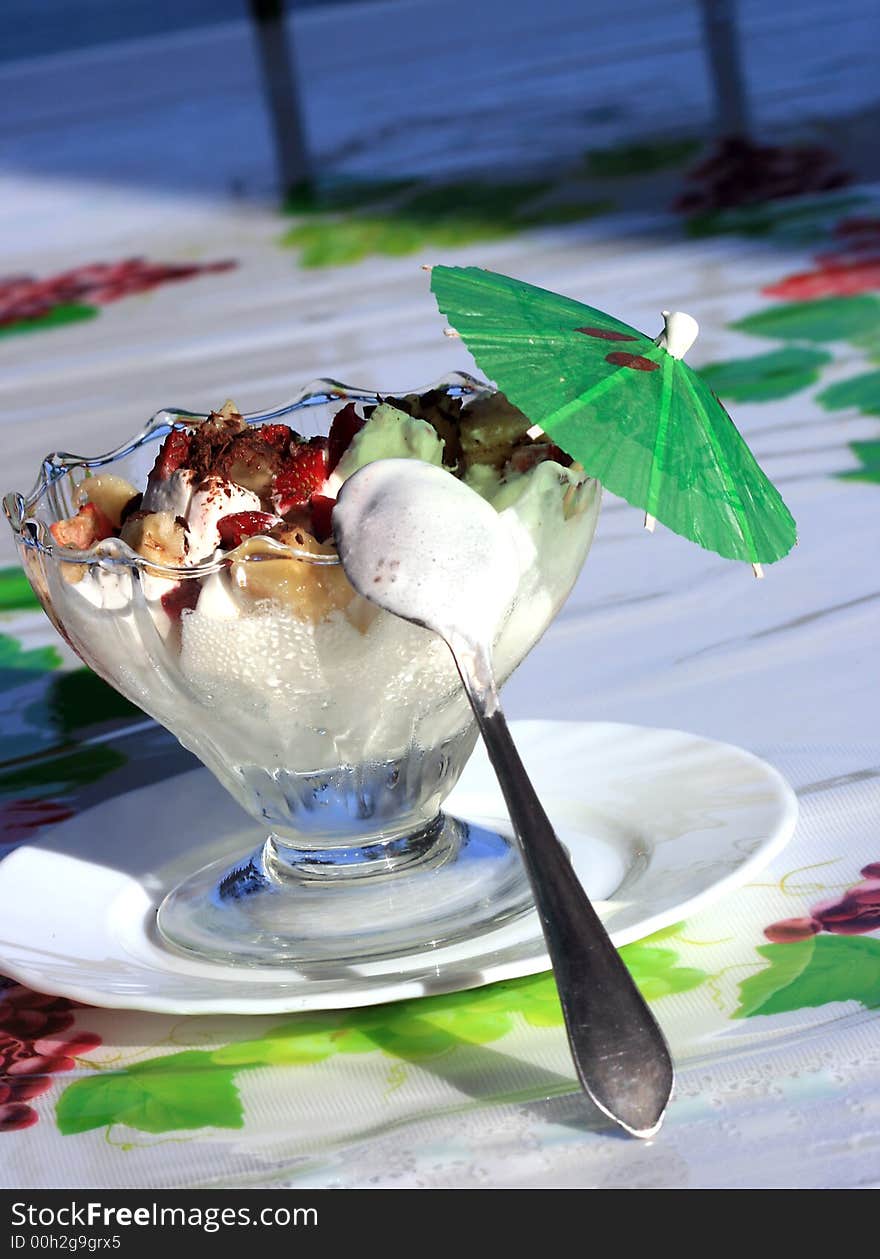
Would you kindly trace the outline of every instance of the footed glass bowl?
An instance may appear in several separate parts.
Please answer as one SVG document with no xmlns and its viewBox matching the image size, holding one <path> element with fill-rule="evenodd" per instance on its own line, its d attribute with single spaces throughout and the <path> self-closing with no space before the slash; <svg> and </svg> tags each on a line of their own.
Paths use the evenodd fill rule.
<svg viewBox="0 0 880 1259">
<path fill-rule="evenodd" d="M 57 630 L 95 672 L 171 731 L 270 834 L 256 846 L 205 865 L 168 892 L 158 910 L 158 933 L 172 948 L 225 963 L 347 965 L 438 946 L 494 929 L 533 907 L 528 884 L 512 839 L 443 814 L 441 808 L 475 745 L 476 728 L 449 650 L 438 637 L 375 607 L 352 590 L 332 547 L 293 549 L 273 540 L 239 560 L 224 557 L 190 567 L 170 567 L 146 559 L 114 537 L 85 553 L 58 546 L 49 525 L 75 513 L 77 488 L 92 469 L 102 469 L 143 487 L 162 441 L 176 424 L 197 414 L 172 408 L 159 412 L 132 442 L 102 457 L 50 454 L 31 495 L 9 494 L 3 502 L 28 579 Z M 539 639 L 568 595 L 591 545 L 602 495 L 598 482 L 549 462 L 540 466 L 528 505 L 513 503 L 534 544 L 524 558 L 517 597 L 495 644 L 496 673 L 503 682 Z M 285 421 L 304 436 L 326 433 L 335 411 L 350 401 L 377 402 L 377 394 L 321 379 L 276 410 L 245 416 L 246 422 Z M 487 385 L 457 373 L 431 386 L 466 400 L 487 392 Z M 133 819 L 133 830 L 149 843 L 149 818 Z"/>
</svg>

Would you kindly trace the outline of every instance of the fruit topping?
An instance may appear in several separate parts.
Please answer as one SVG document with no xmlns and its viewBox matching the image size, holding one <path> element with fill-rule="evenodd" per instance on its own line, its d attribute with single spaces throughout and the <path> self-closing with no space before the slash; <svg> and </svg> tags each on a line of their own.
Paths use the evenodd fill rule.
<svg viewBox="0 0 880 1259">
<path fill-rule="evenodd" d="M 179 621 L 183 611 L 195 609 L 201 590 L 201 584 L 199 580 L 193 579 L 186 579 L 178 583 L 171 589 L 162 594 L 160 601 L 163 608 L 172 621 Z"/>
<path fill-rule="evenodd" d="M 187 464 L 192 440 L 190 434 L 182 429 L 173 429 L 161 446 L 150 477 L 150 482 L 168 480 L 175 471 Z"/>
<path fill-rule="evenodd" d="M 115 530 L 112 523 L 98 505 L 92 502 L 88 502 L 81 506 L 74 517 L 54 522 L 49 527 L 54 539 L 60 546 L 78 550 L 88 550 L 98 542 L 115 535 Z"/>
<path fill-rule="evenodd" d="M 224 477 L 264 498 L 270 497 L 274 479 L 285 465 L 285 454 L 280 447 L 263 439 L 261 430 L 248 428 L 236 436 L 219 454 L 212 466 L 211 473 Z"/>
<path fill-rule="evenodd" d="M 327 474 L 327 452 L 318 445 L 309 444 L 296 446 L 275 480 L 272 499 L 279 513 L 284 515 L 298 508 L 305 508 L 311 499 L 324 485 Z"/>
<path fill-rule="evenodd" d="M 276 423 L 267 423 L 255 430 L 263 441 L 276 449 L 284 455 L 287 451 L 293 437 L 293 432 L 289 426 Z"/>
<path fill-rule="evenodd" d="M 261 511 L 261 500 L 258 495 L 223 476 L 211 475 L 199 484 L 193 494 L 187 514 L 187 521 L 192 543 L 190 558 L 194 560 L 206 559 L 220 544 L 219 522 L 223 518 L 233 514 Z"/>
<path fill-rule="evenodd" d="M 243 511 L 226 515 L 219 520 L 217 526 L 220 539 L 220 545 L 227 549 L 236 548 L 247 537 L 266 532 L 274 525 L 278 523 L 278 518 L 262 511 Z"/>
<path fill-rule="evenodd" d="M 347 477 L 374 460 L 408 458 L 446 467 L 487 498 L 546 460 L 578 472 L 583 470 L 546 437 L 529 438 L 530 420 L 501 394 L 484 393 L 465 402 L 440 388 L 370 404 L 347 402 L 334 415 L 328 437 L 303 438 L 285 423 L 248 424 L 232 401 L 203 419 L 181 417 L 162 443 L 142 497 L 124 478 L 102 472 L 83 481 L 76 491 L 77 515 L 50 526 L 58 545 L 85 551 L 106 537 L 119 536 L 151 565 L 145 585 L 175 623 L 199 601 L 200 615 L 218 615 L 217 591 L 226 591 L 223 617 L 249 602 L 273 602 L 291 609 L 298 619 L 316 624 L 337 610 L 362 631 L 376 614 L 374 606 L 356 595 L 337 560 L 333 537 L 334 493 Z M 558 470 L 565 519 L 586 508 L 581 484 Z M 229 559 L 208 578 L 183 580 L 166 569 L 206 563 L 220 547 Z M 80 582 L 87 570 L 83 564 L 61 564 L 66 581 Z"/>
<path fill-rule="evenodd" d="M 121 477 L 107 472 L 88 478 L 81 484 L 76 494 L 76 500 L 78 504 L 92 503 L 101 510 L 114 529 L 119 529 L 125 512 L 134 499 L 141 499 L 134 485 Z"/>
<path fill-rule="evenodd" d="M 354 403 L 349 403 L 335 414 L 329 432 L 327 450 L 327 473 L 332 472 L 347 449 L 353 437 L 363 428 L 366 421 L 358 414 Z"/>
<path fill-rule="evenodd" d="M 233 585 L 255 602 L 267 601 L 287 607 L 299 620 L 317 623 L 337 610 L 344 609 L 357 597 L 339 564 L 311 562 L 309 556 L 335 558 L 335 550 L 330 544 L 322 544 L 304 528 L 294 527 L 281 532 L 277 541 L 258 536 L 246 539 L 233 555 L 230 570 Z"/>
<path fill-rule="evenodd" d="M 134 551 L 157 564 L 175 566 L 180 565 L 186 556 L 188 548 L 185 524 L 167 512 L 138 512 L 131 515 L 122 528 L 121 537 Z"/>
<path fill-rule="evenodd" d="M 325 541 L 332 535 L 332 514 L 336 499 L 322 495 L 314 495 L 310 502 L 311 532 L 320 543 Z"/>
</svg>

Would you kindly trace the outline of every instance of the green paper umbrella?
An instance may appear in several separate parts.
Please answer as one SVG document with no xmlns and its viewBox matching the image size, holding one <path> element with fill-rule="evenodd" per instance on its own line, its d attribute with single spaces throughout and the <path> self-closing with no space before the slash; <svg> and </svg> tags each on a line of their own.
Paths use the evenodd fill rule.
<svg viewBox="0 0 880 1259">
<path fill-rule="evenodd" d="M 612 492 L 645 511 L 649 529 L 656 518 L 673 531 L 722 556 L 758 565 L 781 559 L 796 542 L 796 525 L 781 497 L 757 463 L 719 399 L 681 358 L 696 338 L 697 324 L 688 314 L 663 312 L 667 327 L 656 342 L 608 314 L 540 288 L 477 268 L 432 267 L 431 287 L 438 304 L 479 365 L 516 407 Z"/>
</svg>

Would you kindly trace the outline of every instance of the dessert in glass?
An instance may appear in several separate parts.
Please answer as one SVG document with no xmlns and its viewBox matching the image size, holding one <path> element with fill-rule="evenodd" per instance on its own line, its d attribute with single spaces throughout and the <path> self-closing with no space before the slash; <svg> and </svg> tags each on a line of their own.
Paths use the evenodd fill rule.
<svg viewBox="0 0 880 1259">
<path fill-rule="evenodd" d="M 167 946 L 190 956 L 246 965 L 348 966 L 440 946 L 490 931 L 533 908 L 528 883 L 511 835 L 445 814 L 441 807 L 475 746 L 477 730 L 450 652 L 441 638 L 382 610 L 353 591 L 334 547 L 332 513 L 338 488 L 359 468 L 380 458 L 414 458 L 441 466 L 491 503 L 516 539 L 522 560 L 515 597 L 500 617 L 493 658 L 500 682 L 506 679 L 540 638 L 565 600 L 590 549 L 602 488 L 546 438 L 528 436 L 530 421 L 487 385 L 459 373 L 421 391 L 383 394 L 318 380 L 280 409 L 244 416 L 230 403 L 207 416 L 170 408 L 158 413 L 133 441 L 104 457 L 49 455 L 31 495 L 8 494 L 4 503 L 30 583 L 57 630 L 99 675 L 167 728 L 207 766 L 262 830 L 246 850 L 209 863 L 168 891 L 157 912 L 158 933 Z"/>
</svg>

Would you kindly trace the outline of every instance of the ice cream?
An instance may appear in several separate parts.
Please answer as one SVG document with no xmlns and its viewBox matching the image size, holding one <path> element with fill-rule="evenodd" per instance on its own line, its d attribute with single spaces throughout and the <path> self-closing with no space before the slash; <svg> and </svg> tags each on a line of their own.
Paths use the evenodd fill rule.
<svg viewBox="0 0 880 1259">
<path fill-rule="evenodd" d="M 187 422 L 166 436 L 142 494 L 118 475 L 112 488 L 91 477 L 77 488 L 78 513 L 52 525 L 59 560 L 71 549 L 79 560 L 52 569 L 50 599 L 63 607 L 64 629 L 77 651 L 115 686 L 176 733 L 250 810 L 301 833 L 340 829 L 329 813 L 340 793 L 327 785 L 343 770 L 353 782 L 367 764 L 384 785 L 353 788 L 348 805 L 362 832 L 378 792 L 398 790 L 399 775 L 413 774 L 413 754 L 438 790 L 452 758 L 447 750 L 473 738 L 471 716 L 448 648 L 436 635 L 378 609 L 355 592 L 340 565 L 333 534 L 335 496 L 358 469 L 381 460 L 389 471 L 403 459 L 422 462 L 478 507 L 478 518 L 497 525 L 510 550 L 505 589 L 490 596 L 484 580 L 473 591 L 493 606 L 494 661 L 500 681 L 507 677 L 543 633 L 567 595 L 593 537 L 601 489 L 551 443 L 526 437 L 529 421 L 500 395 L 484 394 L 465 402 L 440 390 L 371 404 L 338 406 L 326 438 L 301 438 L 283 423 L 250 427 L 230 404 L 201 422 Z M 467 546 L 469 525 L 460 536 L 434 539 L 440 550 Z"/>
<path fill-rule="evenodd" d="M 333 516 L 339 552 L 347 577 L 365 598 L 376 598 L 384 608 L 415 623 L 438 630 L 446 640 L 464 639 L 492 646 L 512 608 L 521 575 L 529 569 L 535 558 L 534 542 L 514 511 L 499 512 L 471 488 L 427 462 L 391 458 L 367 465 L 344 485 Z"/>
</svg>

